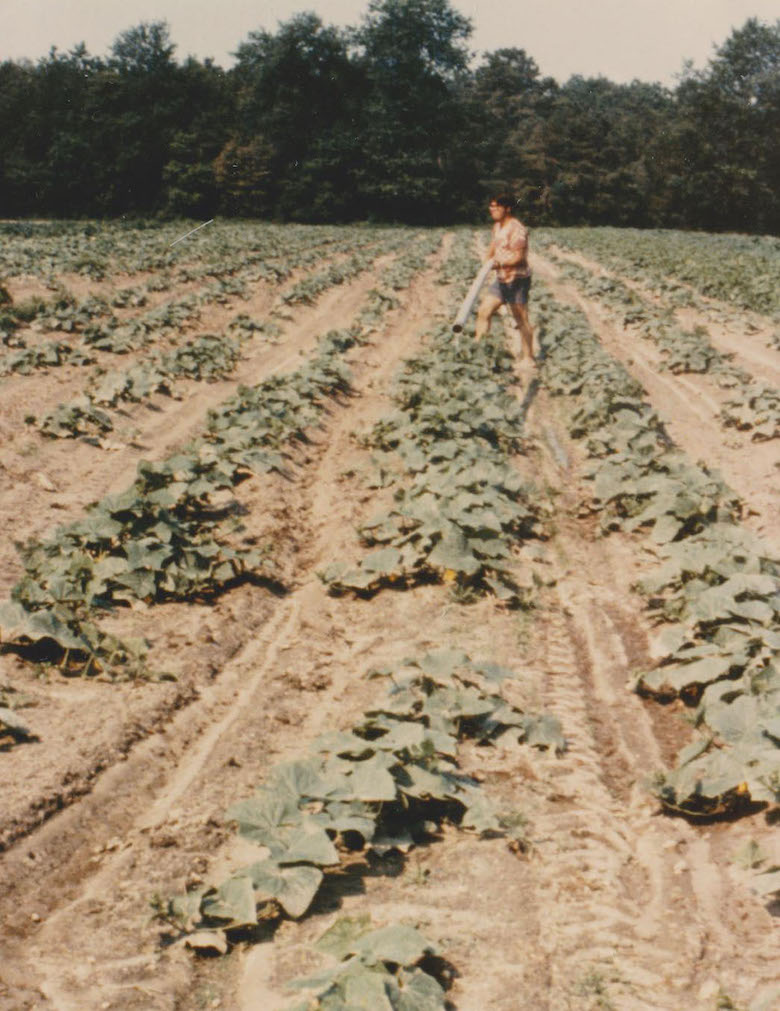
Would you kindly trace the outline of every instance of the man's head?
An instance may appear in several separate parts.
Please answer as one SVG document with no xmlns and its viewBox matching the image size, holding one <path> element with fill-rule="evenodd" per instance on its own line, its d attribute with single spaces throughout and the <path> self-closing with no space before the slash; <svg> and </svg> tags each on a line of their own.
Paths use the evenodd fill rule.
<svg viewBox="0 0 780 1011">
<path fill-rule="evenodd" d="M 511 216 L 513 210 L 514 202 L 513 198 L 507 194 L 503 193 L 498 195 L 491 197 L 489 204 L 489 212 L 493 220 L 497 222 L 503 221 L 506 217 Z"/>
</svg>

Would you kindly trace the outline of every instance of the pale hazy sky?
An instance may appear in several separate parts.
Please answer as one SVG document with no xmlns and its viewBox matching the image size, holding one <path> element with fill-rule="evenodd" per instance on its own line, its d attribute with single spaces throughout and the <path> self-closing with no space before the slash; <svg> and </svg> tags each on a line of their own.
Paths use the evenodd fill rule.
<svg viewBox="0 0 780 1011">
<path fill-rule="evenodd" d="M 780 17 L 780 0 L 500 0 L 452 0 L 453 6 L 473 21 L 471 48 L 479 53 L 505 47 L 521 47 L 536 60 L 542 73 L 564 81 L 573 73 L 593 76 L 601 74 L 618 83 L 637 79 L 672 85 L 686 58 L 702 68 L 733 29 L 752 16 L 772 23 Z M 201 58 L 211 57 L 224 68 L 233 62 L 230 55 L 250 31 L 263 28 L 275 31 L 278 23 L 303 10 L 314 10 L 326 24 L 357 24 L 368 7 L 367 0 L 191 0 L 0 0 L 0 60 L 29 58 L 33 61 L 46 54 L 53 44 L 64 51 L 83 40 L 92 55 L 105 55 L 118 33 L 143 21 L 167 20 L 179 60 L 191 54 Z"/>
</svg>

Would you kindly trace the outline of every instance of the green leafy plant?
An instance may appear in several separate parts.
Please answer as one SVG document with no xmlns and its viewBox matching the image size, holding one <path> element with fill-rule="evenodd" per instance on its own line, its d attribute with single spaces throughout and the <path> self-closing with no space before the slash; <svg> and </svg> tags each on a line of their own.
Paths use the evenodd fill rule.
<svg viewBox="0 0 780 1011">
<path fill-rule="evenodd" d="M 208 885 L 171 900 L 165 916 L 186 932 L 223 932 L 229 938 L 263 920 L 303 916 L 310 908 L 330 868 L 337 868 L 348 854 L 360 850 L 382 857 L 393 849 L 403 853 L 431 836 L 445 820 L 481 834 L 515 836 L 516 818 L 504 821 L 485 797 L 480 785 L 458 769 L 458 741 L 468 738 L 487 746 L 507 735 L 537 747 L 560 751 L 566 747 L 558 721 L 548 715 L 528 715 L 506 701 L 499 687 L 513 672 L 491 662 L 475 662 L 459 650 L 441 649 L 393 668 L 372 671 L 369 676 L 389 679 L 392 685 L 384 702 L 371 709 L 348 731 L 325 734 L 314 743 L 308 758 L 278 765 L 253 797 L 232 806 L 226 814 L 242 836 L 263 848 L 264 858 L 237 871 L 221 885 Z"/>
<path fill-rule="evenodd" d="M 433 974 L 425 970 L 426 961 L 438 954 L 438 949 L 413 927 L 406 925 L 393 925 L 378 929 L 373 927 L 368 917 L 350 918 L 338 919 L 314 944 L 316 950 L 338 960 L 334 967 L 289 983 L 287 988 L 309 991 L 309 999 L 289 1007 L 288 1011 L 309 1011 L 313 1001 L 324 1011 L 350 1011 L 354 1008 L 386 1009 L 390 1011 L 443 1011 L 447 1007 L 444 990 Z"/>
<path fill-rule="evenodd" d="M 489 592 L 510 605 L 529 602 L 529 588 L 520 586 L 514 574 L 512 543 L 538 534 L 541 511 L 535 491 L 521 479 L 507 457 L 521 448 L 522 410 L 507 388 L 512 379 L 511 359 L 498 342 L 454 342 L 448 329 L 442 327 L 429 336 L 427 352 L 406 362 L 395 384 L 394 398 L 399 410 L 377 423 L 363 441 L 389 459 L 379 465 L 383 475 L 402 474 L 391 508 L 362 524 L 359 531 L 364 546 L 374 549 L 354 566 L 342 561 L 331 564 L 321 574 L 333 593 L 354 592 L 370 595 L 387 586 L 399 587 L 432 580 L 451 583 L 463 597 L 471 592 Z"/>
</svg>

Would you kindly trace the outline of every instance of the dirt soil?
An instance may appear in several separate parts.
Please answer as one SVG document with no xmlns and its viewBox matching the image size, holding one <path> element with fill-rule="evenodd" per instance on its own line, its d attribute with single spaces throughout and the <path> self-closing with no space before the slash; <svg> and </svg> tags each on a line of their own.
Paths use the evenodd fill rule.
<svg viewBox="0 0 780 1011">
<path fill-rule="evenodd" d="M 286 983 L 323 965 L 310 944 L 340 916 L 370 912 L 374 923 L 415 922 L 451 965 L 449 999 L 457 1011 L 706 1011 L 780 1008 L 776 908 L 761 901 L 734 855 L 751 840 L 772 852 L 775 817 L 763 810 L 736 821 L 697 824 L 663 815 L 647 786 L 653 771 L 670 762 L 691 733 L 682 708 L 645 702 L 626 688 L 631 674 L 652 662 L 653 629 L 631 584 L 653 561 L 638 538 L 616 534 L 603 539 L 580 507 L 586 495 L 581 450 L 566 435 L 566 404 L 550 398 L 528 367 L 518 364 L 516 395 L 524 403 L 526 448 L 514 464 L 555 507 L 547 538 L 524 548 L 545 578 L 532 611 L 509 611 L 490 599 L 461 604 L 444 584 L 383 591 L 370 600 L 329 596 L 317 573 L 335 559 L 360 557 L 355 527 L 377 511 L 370 454 L 355 437 L 391 410 L 392 379 L 403 360 L 419 350 L 432 323 L 451 319 L 457 307 L 438 274 L 454 238 L 450 234 L 369 344 L 349 353 L 356 395 L 332 402 L 324 423 L 293 455 L 293 477 L 254 477 L 239 489 L 248 527 L 271 549 L 281 590 L 244 583 L 209 604 L 138 606 L 122 617 L 122 627 L 150 637 L 160 668 L 175 671 L 178 680 L 115 684 L 32 669 L 10 654 L 0 654 L 0 680 L 33 703 L 20 711 L 38 739 L 0 753 L 0 951 L 1 1011 L 272 1011 L 292 1002 Z M 296 757 L 322 731 L 347 728 L 385 690 L 364 673 L 444 644 L 513 668 L 512 700 L 526 709 L 551 711 L 561 721 L 569 748 L 561 757 L 517 746 L 466 748 L 463 763 L 501 807 L 527 819 L 523 847 L 450 829 L 428 845 L 384 860 L 356 861 L 328 886 L 302 921 L 286 920 L 266 940 L 237 946 L 224 959 L 196 958 L 153 916 L 151 903 L 255 860 L 223 821 L 226 807 L 251 793 L 273 765 Z M 21 393 L 3 406 L 0 422 L 14 437 L 3 450 L 0 519 L 11 540 L 32 536 L 80 513 L 86 503 L 129 483 L 139 457 L 161 458 L 200 430 L 208 408 L 226 399 L 237 384 L 293 369 L 326 330 L 350 324 L 375 279 L 362 276 L 292 314 L 280 344 L 252 347 L 233 381 L 193 387 L 181 401 L 134 409 L 135 436 L 113 454 L 82 442 L 65 447 L 18 435 Z M 580 305 L 607 349 L 640 378 L 673 439 L 693 457 L 717 467 L 746 500 L 746 523 L 776 545 L 780 539 L 774 461 L 747 440 L 731 446 L 713 416 L 713 392 L 697 378 L 660 375 L 651 349 L 558 279 L 556 264 L 538 255 L 532 266 L 560 298 Z M 3 547 L 3 594 L 22 571 Z M 267 287 L 258 285 L 256 312 L 271 303 Z"/>
</svg>

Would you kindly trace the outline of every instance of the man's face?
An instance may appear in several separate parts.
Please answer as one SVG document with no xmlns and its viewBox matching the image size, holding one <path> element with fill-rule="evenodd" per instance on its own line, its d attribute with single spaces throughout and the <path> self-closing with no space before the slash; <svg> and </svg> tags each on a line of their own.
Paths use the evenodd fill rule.
<svg viewBox="0 0 780 1011">
<path fill-rule="evenodd" d="M 503 205 L 498 204 L 494 201 L 489 202 L 489 212 L 494 222 L 501 222 L 504 218 L 506 216 L 507 210 Z"/>
</svg>

